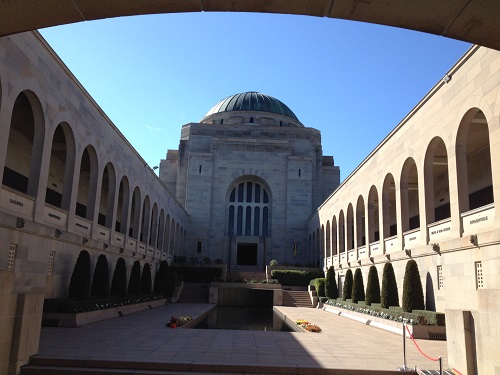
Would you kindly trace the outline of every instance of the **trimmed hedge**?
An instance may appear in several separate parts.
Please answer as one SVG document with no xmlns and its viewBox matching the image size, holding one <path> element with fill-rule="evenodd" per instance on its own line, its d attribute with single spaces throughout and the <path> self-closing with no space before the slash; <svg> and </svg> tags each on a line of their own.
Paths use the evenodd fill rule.
<svg viewBox="0 0 500 375">
<path fill-rule="evenodd" d="M 68 290 L 68 298 L 74 298 L 83 299 L 87 298 L 90 294 L 91 283 L 90 278 L 91 269 L 90 264 L 90 255 L 87 250 L 82 250 L 79 255 L 75 264 L 73 272 L 71 278 Z"/>
<path fill-rule="evenodd" d="M 150 294 L 152 289 L 151 273 L 150 266 L 147 262 L 143 267 L 143 270 L 141 278 L 141 294 Z"/>
<path fill-rule="evenodd" d="M 222 268 L 218 267 L 191 267 L 189 266 L 181 267 L 171 266 L 170 270 L 177 273 L 182 277 L 185 282 L 198 283 L 209 283 L 213 281 L 218 278 L 222 278 Z"/>
<path fill-rule="evenodd" d="M 326 279 L 324 278 L 316 278 L 312 280 L 311 280 L 309 285 L 314 286 L 318 297 L 326 297 L 325 294 L 325 287 Z"/>
<path fill-rule="evenodd" d="M 126 264 L 124 259 L 121 256 L 117 261 L 113 275 L 110 294 L 113 296 L 127 296 L 127 287 L 126 268 Z"/>
<path fill-rule="evenodd" d="M 424 310 L 425 308 L 423 290 L 419 272 L 417 262 L 411 258 L 406 265 L 403 286 L 403 300 L 402 307 L 405 312 L 410 312 L 414 309 L 420 310 Z"/>
<path fill-rule="evenodd" d="M 352 291 L 352 296 L 351 298 L 354 303 L 358 303 L 360 301 L 365 301 L 364 282 L 360 267 L 355 270 Z"/>
<path fill-rule="evenodd" d="M 93 276 L 91 290 L 91 295 L 101 297 L 108 297 L 110 292 L 109 275 L 109 270 L 106 255 L 102 254 L 98 257 L 97 261 Z"/>
<path fill-rule="evenodd" d="M 414 309 L 411 313 L 423 316 L 424 320 L 425 320 L 426 324 L 444 326 L 445 324 L 445 315 L 446 314 L 437 312 L 425 310 L 416 310 Z"/>
<path fill-rule="evenodd" d="M 328 270 L 326 275 L 325 288 L 325 295 L 326 297 L 334 299 L 338 297 L 338 290 L 335 275 L 334 267 L 330 266 Z"/>
<path fill-rule="evenodd" d="M 159 294 L 151 294 L 149 295 L 126 297 L 114 297 L 80 300 L 65 298 L 45 299 L 43 309 L 44 312 L 64 313 L 76 313 L 92 311 L 122 306 L 161 299 L 165 297 Z"/>
<path fill-rule="evenodd" d="M 366 305 L 379 304 L 380 302 L 380 287 L 377 268 L 373 264 L 369 269 L 365 300 Z"/>
<path fill-rule="evenodd" d="M 140 291 L 141 285 L 141 276 L 140 265 L 139 261 L 135 261 L 133 264 L 131 273 L 128 286 L 127 293 L 129 295 L 140 295 L 141 289 Z"/>
<path fill-rule="evenodd" d="M 319 271 L 289 270 L 272 270 L 271 275 L 272 279 L 277 279 L 280 284 L 284 286 L 308 286 L 311 280 L 317 278 L 323 278 L 324 276 L 323 272 Z"/>
<path fill-rule="evenodd" d="M 351 302 L 330 299 L 324 303 L 328 305 L 344 308 L 348 310 L 367 314 L 392 320 L 399 321 L 403 318 L 410 320 L 412 320 L 413 324 L 430 325 L 434 325 L 445 326 L 445 314 L 437 312 L 424 310 L 415 310 L 411 313 L 403 312 L 401 308 L 392 308 L 388 309 L 375 306 L 368 306 L 360 304 L 356 304 Z"/>
<path fill-rule="evenodd" d="M 351 269 L 348 269 L 345 276 L 342 294 L 342 298 L 344 301 L 348 299 L 351 299 L 352 295 L 353 279 L 353 275 Z"/>
<path fill-rule="evenodd" d="M 389 308 L 389 306 L 399 306 L 399 300 L 397 284 L 393 267 L 391 263 L 386 263 L 384 266 L 382 279 L 381 302 L 381 306 L 384 308 Z"/>
<path fill-rule="evenodd" d="M 154 292 L 161 293 L 165 293 L 167 285 L 167 274 L 169 267 L 167 261 L 164 260 L 160 262 L 160 263 L 158 271 L 156 272 L 154 284 Z"/>
</svg>

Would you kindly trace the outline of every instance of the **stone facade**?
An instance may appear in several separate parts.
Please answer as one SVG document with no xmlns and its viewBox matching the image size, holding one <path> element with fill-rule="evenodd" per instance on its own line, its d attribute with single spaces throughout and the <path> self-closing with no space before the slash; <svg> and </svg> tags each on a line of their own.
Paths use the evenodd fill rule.
<svg viewBox="0 0 500 375">
<path fill-rule="evenodd" d="M 339 167 L 334 165 L 333 157 L 322 156 L 320 131 L 304 127 L 297 119 L 264 111 L 231 110 L 207 115 L 200 123 L 190 123 L 182 127 L 179 151 L 168 151 L 166 159 L 160 162 L 160 177 L 175 193 L 177 198 L 189 214 L 190 222 L 187 230 L 185 251 L 182 255 L 196 258 L 201 261 L 203 257 L 222 260 L 232 268 L 262 268 L 274 259 L 282 263 L 319 264 L 319 253 L 310 251 L 307 240 L 307 221 L 312 213 L 339 185 L 340 176 Z M 266 194 L 268 202 L 263 197 L 256 200 L 255 194 Z"/>
<path fill-rule="evenodd" d="M 134 262 L 152 266 L 153 276 L 157 264 L 176 255 L 219 258 L 233 266 L 260 267 L 275 258 L 281 262 L 318 263 L 335 269 L 341 283 L 346 269 L 360 267 L 366 281 L 369 265 L 376 265 L 380 275 L 385 262 L 393 263 L 401 293 L 405 264 L 410 257 L 417 261 L 426 295 L 426 308 L 447 313 L 448 363 L 465 374 L 492 374 L 499 371 L 500 279 L 499 275 L 500 215 L 495 200 L 500 194 L 500 52 L 474 46 L 339 187 L 332 195 L 338 181 L 338 170 L 331 157 L 322 156 L 319 132 L 286 115 L 252 110 L 235 114 L 213 112 L 199 123 L 186 124 L 182 129 L 179 150 L 169 151 L 161 167 L 161 180 L 151 170 L 36 31 L 0 38 L 0 170 L 2 174 L 0 197 L 0 374 L 17 373 L 21 365 L 37 352 L 43 299 L 66 295 L 70 276 L 80 250 L 89 251 L 93 268 L 99 255 L 106 255 L 111 275 L 117 260 L 124 257 L 129 273 Z"/>
<path fill-rule="evenodd" d="M 446 75 L 359 166 L 321 206 L 309 221 L 310 246 L 323 254 L 323 268 L 334 267 L 341 286 L 346 269 L 360 268 L 366 281 L 370 265 L 376 265 L 380 279 L 385 262 L 392 262 L 395 272 L 401 298 L 405 268 L 408 259 L 413 258 L 417 262 L 425 295 L 427 309 L 446 312 L 448 344 L 448 363 L 464 374 L 495 374 L 500 370 L 500 339 L 498 327 L 500 320 L 500 257 L 500 209 L 496 202 L 500 193 L 500 52 L 474 45 Z"/>
<path fill-rule="evenodd" d="M 0 374 L 15 373 L 38 349 L 43 303 L 45 298 L 66 296 L 71 274 L 80 251 L 85 250 L 90 253 L 92 271 L 99 255 L 106 255 L 111 276 L 118 258 L 126 260 L 128 278 L 133 263 L 139 261 L 142 269 L 148 263 L 154 273 L 160 260 L 169 260 L 176 249 L 182 249 L 188 220 L 188 214 L 49 47 L 36 31 L 0 38 L 0 169 L 2 176 L 0 197 Z"/>
</svg>

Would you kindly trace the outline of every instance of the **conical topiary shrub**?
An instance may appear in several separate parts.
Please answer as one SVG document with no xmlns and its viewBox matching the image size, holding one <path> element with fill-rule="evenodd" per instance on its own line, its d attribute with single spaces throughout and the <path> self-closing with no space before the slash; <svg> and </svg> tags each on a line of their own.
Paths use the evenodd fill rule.
<svg viewBox="0 0 500 375">
<path fill-rule="evenodd" d="M 168 275 L 167 277 L 168 269 L 168 264 L 166 260 L 160 262 L 159 268 L 155 275 L 154 290 L 155 292 L 160 293 L 165 295 L 167 291 L 168 285 Z"/>
<path fill-rule="evenodd" d="M 354 275 L 352 291 L 352 302 L 357 303 L 360 301 L 365 301 L 364 284 L 363 277 L 361 271 L 358 267 L 355 271 Z"/>
<path fill-rule="evenodd" d="M 411 312 L 413 310 L 424 310 L 425 308 L 422 284 L 421 281 L 418 266 L 415 260 L 412 259 L 407 262 L 405 271 L 403 287 L 403 299 L 402 303 L 403 311 L 407 312 Z"/>
<path fill-rule="evenodd" d="M 399 301 L 397 284 L 395 276 L 393 267 L 391 263 L 386 263 L 384 266 L 382 279 L 381 302 L 381 307 L 385 308 L 389 308 L 389 306 L 399 306 Z"/>
<path fill-rule="evenodd" d="M 150 267 L 148 263 L 147 263 L 143 266 L 143 270 L 141 280 L 141 289 L 140 289 L 142 294 L 150 294 L 151 292 L 152 285 L 151 276 L 151 272 Z"/>
<path fill-rule="evenodd" d="M 90 293 L 90 275 L 91 271 L 90 262 L 90 254 L 86 250 L 82 250 L 79 255 L 76 262 L 71 278 L 68 290 L 68 297 L 73 298 L 84 299 L 88 297 Z"/>
<path fill-rule="evenodd" d="M 334 267 L 330 266 L 328 270 L 326 275 L 325 288 L 325 296 L 328 298 L 332 299 L 336 299 L 338 296 L 338 290 L 336 282 L 335 275 Z"/>
<path fill-rule="evenodd" d="M 141 285 L 141 276 L 140 265 L 139 261 L 135 261 L 132 267 L 127 292 L 128 295 L 140 295 L 141 289 L 140 291 Z"/>
<path fill-rule="evenodd" d="M 114 296 L 127 296 L 127 287 L 126 268 L 126 264 L 124 259 L 121 257 L 116 261 L 115 269 L 113 275 L 110 294 Z"/>
<path fill-rule="evenodd" d="M 91 296 L 108 297 L 110 292 L 109 287 L 109 270 L 107 258 L 103 253 L 98 257 L 92 280 Z"/>
<path fill-rule="evenodd" d="M 366 292 L 365 301 L 367 305 L 371 305 L 373 303 L 380 303 L 380 287 L 377 268 L 373 265 L 369 268 L 368 278 Z"/>
<path fill-rule="evenodd" d="M 351 298 L 352 294 L 353 278 L 352 270 L 348 269 L 345 276 L 344 281 L 342 296 L 342 298 L 344 301 Z"/>
</svg>

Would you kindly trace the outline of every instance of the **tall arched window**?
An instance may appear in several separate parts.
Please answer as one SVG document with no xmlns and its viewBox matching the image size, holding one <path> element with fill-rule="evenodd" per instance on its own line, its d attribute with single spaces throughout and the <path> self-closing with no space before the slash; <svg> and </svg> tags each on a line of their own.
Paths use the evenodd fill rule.
<svg viewBox="0 0 500 375">
<path fill-rule="evenodd" d="M 228 208 L 227 235 L 250 236 L 269 236 L 270 214 L 270 201 L 267 189 L 261 183 L 250 180 L 239 181 L 230 186 L 228 197 Z"/>
<path fill-rule="evenodd" d="M 5 164 L 3 172 L 2 184 L 20 192 L 33 196 L 36 196 L 40 176 L 41 162 L 41 155 L 43 147 L 45 129 L 43 113 L 40 103 L 36 97 L 32 92 L 26 91 L 17 96 L 13 109 L 8 141 L 7 151 Z"/>
<path fill-rule="evenodd" d="M 461 122 L 457 136 L 456 149 L 458 187 L 459 197 L 459 208 L 461 213 L 481 207 L 490 204 L 494 202 L 493 191 L 491 158 L 490 153 L 489 128 L 487 121 L 483 112 L 477 108 L 473 108 L 466 113 Z"/>
</svg>

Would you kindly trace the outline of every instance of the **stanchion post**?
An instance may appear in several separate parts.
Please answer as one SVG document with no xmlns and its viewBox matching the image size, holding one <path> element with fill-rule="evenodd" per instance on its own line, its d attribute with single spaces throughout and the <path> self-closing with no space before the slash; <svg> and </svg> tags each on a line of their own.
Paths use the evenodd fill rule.
<svg viewBox="0 0 500 375">
<path fill-rule="evenodd" d="M 442 357 L 440 355 L 439 358 L 439 371 L 440 375 L 443 375 L 442 361 Z"/>
<path fill-rule="evenodd" d="M 398 368 L 398 370 L 402 372 L 407 372 L 412 370 L 407 367 L 406 356 L 406 325 L 407 320 L 405 319 L 403 319 L 403 358 L 404 362 L 402 367 Z"/>
</svg>

